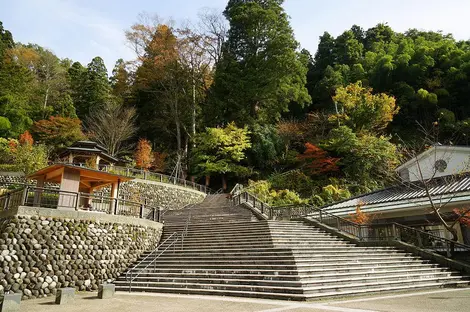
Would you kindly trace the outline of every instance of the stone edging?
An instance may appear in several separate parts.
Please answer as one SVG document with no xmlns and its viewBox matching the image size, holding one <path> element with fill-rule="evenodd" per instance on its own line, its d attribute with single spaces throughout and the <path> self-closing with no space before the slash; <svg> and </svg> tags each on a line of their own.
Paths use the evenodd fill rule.
<svg viewBox="0 0 470 312">
<path fill-rule="evenodd" d="M 205 196 L 206 196 L 206 193 L 187 187 L 177 185 L 169 183 L 166 183 L 148 180 L 133 178 L 135 179 L 128 181 L 131 182 L 136 182 L 150 184 L 157 185 L 165 187 L 173 188 L 177 189 L 191 192 Z"/>
<path fill-rule="evenodd" d="M 15 216 L 27 216 L 48 217 L 55 218 L 72 219 L 80 221 L 106 222 L 148 227 L 156 229 L 161 229 L 164 225 L 161 223 L 149 220 L 132 217 L 117 215 L 111 215 L 103 213 L 91 212 L 85 211 L 63 210 L 45 208 L 21 206 L 18 208 L 0 212 L 0 219 Z"/>
</svg>

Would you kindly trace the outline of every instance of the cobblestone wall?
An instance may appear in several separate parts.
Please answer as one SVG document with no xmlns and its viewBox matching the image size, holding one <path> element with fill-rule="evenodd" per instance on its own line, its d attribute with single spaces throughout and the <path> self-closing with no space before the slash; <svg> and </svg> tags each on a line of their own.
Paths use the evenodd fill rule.
<svg viewBox="0 0 470 312">
<path fill-rule="evenodd" d="M 160 239 L 162 231 L 162 224 L 155 222 L 133 218 L 94 214 L 85 212 L 74 212 L 79 218 L 60 217 L 61 211 L 48 209 L 20 207 L 18 212 L 14 215 L 6 216 L 3 212 L 0 218 L 0 292 L 11 292 L 22 293 L 24 299 L 40 297 L 55 293 L 58 288 L 65 287 L 74 287 L 78 290 L 96 290 L 100 283 L 113 280 L 138 258 L 143 252 L 154 248 Z M 119 218 L 119 222 L 111 222 L 112 218 Z"/>
</svg>

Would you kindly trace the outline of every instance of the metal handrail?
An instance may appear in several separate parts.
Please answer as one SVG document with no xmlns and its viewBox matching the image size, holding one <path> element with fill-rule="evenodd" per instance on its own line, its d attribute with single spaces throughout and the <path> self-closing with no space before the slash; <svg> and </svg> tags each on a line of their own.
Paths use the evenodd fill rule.
<svg viewBox="0 0 470 312">
<path fill-rule="evenodd" d="M 396 223 L 359 224 L 353 221 L 333 214 L 322 209 L 307 204 L 278 206 L 270 207 L 266 203 L 262 203 L 268 207 L 270 215 L 264 214 L 268 218 L 273 219 L 276 211 L 289 211 L 289 219 L 310 217 L 315 219 L 319 222 L 336 228 L 341 231 L 351 235 L 362 241 L 399 240 L 406 243 L 412 243 L 419 247 L 423 247 L 438 252 L 446 251 L 448 258 L 453 255 L 455 248 L 458 248 L 466 252 L 470 253 L 470 246 L 417 229 Z M 251 198 L 253 201 L 253 208 L 257 209 L 256 205 L 256 201 L 262 202 L 256 197 L 245 190 L 234 197 L 234 202 L 238 201 L 240 205 L 243 198 L 245 203 L 249 203 Z M 436 242 L 445 247 L 445 250 L 435 246 L 425 246 L 423 241 Z M 403 235 L 406 231 L 415 233 L 412 238 L 407 240 L 406 235 Z M 291 214 L 296 208 L 302 208 L 298 210 L 303 213 Z M 413 241 L 416 237 L 417 244 Z M 369 233 L 373 233 L 371 237 Z"/>
<path fill-rule="evenodd" d="M 244 190 L 232 197 L 232 204 L 235 205 L 239 205 L 243 203 L 247 203 L 252 205 L 254 209 L 256 209 L 260 211 L 262 215 L 263 215 L 268 219 L 272 219 L 273 215 L 273 209 L 270 205 L 263 201 L 257 198 L 257 197 L 246 190 Z M 260 209 L 255 205 L 258 204 Z M 250 202 L 251 199 L 251 204 Z"/>
<path fill-rule="evenodd" d="M 0 211 L 7 211 L 15 207 L 15 206 L 18 207 L 22 205 L 24 201 L 24 199 L 26 192 L 26 188 L 23 188 L 19 189 L 13 190 L 4 194 L 0 196 Z"/>
<path fill-rule="evenodd" d="M 188 217 L 186 221 L 185 226 L 181 234 L 181 250 L 183 250 L 184 242 L 184 238 L 186 237 L 188 230 L 191 218 L 192 212 L 192 210 L 190 210 Z"/>
<path fill-rule="evenodd" d="M 129 292 L 131 291 L 132 287 L 132 283 L 138 276 L 158 259 L 164 252 L 170 248 L 170 247 L 175 245 L 179 239 L 179 233 L 175 232 L 169 236 L 165 241 L 158 245 L 154 251 L 153 251 L 143 259 L 140 261 L 132 268 L 126 272 L 126 280 L 128 280 L 129 278 L 129 274 L 130 274 L 129 288 Z M 159 251 L 159 248 L 169 240 L 171 237 L 175 236 L 172 242 L 162 251 L 148 264 L 143 268 L 138 271 L 137 273 L 133 278 L 133 271 L 138 265 L 146 260 L 150 257 L 155 253 Z"/>
<path fill-rule="evenodd" d="M 178 234 L 177 232 L 172 233 L 167 239 L 157 246 L 158 247 L 138 263 L 126 273 L 126 280 L 129 280 L 128 276 L 130 272 L 129 293 L 132 288 L 132 283 L 140 274 L 143 271 L 153 264 L 155 269 L 156 264 L 156 260 L 167 250 L 172 246 L 176 247 L 176 243 L 181 239 L 181 250 L 183 250 L 184 244 L 184 239 L 187 234 L 191 218 L 192 211 L 190 211 L 188 216 L 186 220 L 185 226 L 182 232 Z M 175 237 L 172 242 L 162 251 L 149 263 L 143 268 L 138 271 L 137 275 L 133 276 L 132 272 L 138 265 L 154 255 L 154 253 L 158 252 L 160 247 L 173 237 L 174 235 Z M 172 251 L 175 252 L 175 247 Z"/>
</svg>

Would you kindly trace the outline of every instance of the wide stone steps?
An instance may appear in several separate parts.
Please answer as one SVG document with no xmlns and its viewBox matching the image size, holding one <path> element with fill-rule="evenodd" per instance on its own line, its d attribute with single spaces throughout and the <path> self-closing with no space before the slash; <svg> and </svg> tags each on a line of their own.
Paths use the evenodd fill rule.
<svg viewBox="0 0 470 312">
<path fill-rule="evenodd" d="M 340 297 L 367 294 L 367 295 L 372 294 L 387 292 L 398 291 L 419 291 L 427 289 L 444 288 L 450 287 L 467 286 L 469 281 L 457 281 L 447 282 L 439 281 L 433 280 L 435 281 L 424 281 L 420 283 L 410 283 L 394 285 L 386 286 L 388 285 L 383 285 L 379 288 L 365 288 L 367 289 L 360 288 L 344 290 L 333 290 L 321 292 L 308 292 L 304 294 L 306 300 L 312 300 L 338 296 Z"/>
<path fill-rule="evenodd" d="M 166 261 L 181 260 L 198 260 L 209 261 L 213 259 L 236 259 L 245 261 L 246 260 L 258 259 L 265 260 L 276 260 L 289 259 L 301 261 L 312 260 L 318 259 L 324 261 L 325 259 L 338 260 L 350 260 L 350 258 L 343 255 L 331 254 L 333 255 L 327 254 L 319 255 L 315 254 L 297 255 L 258 255 L 254 253 L 250 255 L 224 254 L 217 254 L 217 253 L 206 255 L 188 255 L 184 254 L 179 256 L 171 253 L 167 254 L 166 253 L 158 258 Z M 406 254 L 389 254 L 385 253 L 383 254 L 374 254 L 370 256 L 363 257 L 369 259 L 386 259 L 395 258 L 399 255 L 406 257 Z M 364 255 L 358 254 L 352 256 L 362 256 Z"/>
<path fill-rule="evenodd" d="M 267 274 L 250 274 L 243 271 L 233 270 L 198 270 L 190 271 L 174 270 L 174 272 L 151 272 L 139 271 L 139 278 L 143 279 L 148 278 L 152 279 L 163 278 L 182 278 L 183 273 L 185 278 L 200 279 L 219 279 L 270 280 L 281 281 L 279 280 L 298 281 L 302 280 L 302 283 L 317 282 L 328 280 L 336 281 L 343 280 L 359 280 L 363 278 L 390 277 L 390 274 L 416 276 L 414 275 L 429 276 L 442 273 L 445 274 L 458 274 L 455 272 L 450 272 L 442 268 L 424 268 L 420 267 L 404 269 L 398 266 L 395 270 L 371 270 L 348 272 L 344 273 L 334 272 L 330 273 L 326 272 L 322 273 L 320 272 L 310 275 L 299 275 L 287 274 L 283 275 Z"/>
<path fill-rule="evenodd" d="M 271 289 L 263 288 L 265 289 L 257 289 L 253 291 L 248 288 L 244 288 L 239 290 L 234 290 L 220 289 L 215 285 L 207 285 L 208 289 L 192 288 L 186 284 L 185 288 L 179 288 L 158 286 L 152 286 L 148 287 L 144 286 L 132 286 L 132 291 L 144 292 L 173 293 L 197 295 L 207 295 L 226 296 L 245 297 L 269 299 L 304 301 L 306 299 L 305 295 L 301 294 L 286 292 L 270 292 Z M 129 286 L 116 286 L 116 291 L 129 291 Z"/>
<path fill-rule="evenodd" d="M 281 287 L 285 286 L 294 287 L 302 287 L 303 283 L 299 280 L 282 280 L 266 279 L 254 278 L 252 277 L 247 279 L 235 278 L 224 278 L 220 277 L 212 278 L 196 277 L 198 278 L 190 277 L 159 277 L 139 276 L 134 280 L 142 284 L 140 285 L 146 284 L 147 286 L 152 285 L 157 285 L 173 283 L 204 284 L 212 284 L 235 285 L 250 285 L 274 287 Z M 115 285 L 125 285 L 126 281 L 117 280 Z"/>
<path fill-rule="evenodd" d="M 345 296 L 354 294 L 434 287 L 454 286 L 469 283 L 456 273 L 428 261 L 391 247 L 359 247 L 313 226 L 308 226 L 300 222 L 257 221 L 248 209 L 224 205 L 227 201 L 221 195 L 200 205 L 179 211 L 169 211 L 165 216 L 163 240 L 175 232 L 180 233 L 185 230 L 184 240 L 170 246 L 171 240 L 160 246 L 160 250 L 168 249 L 161 254 L 157 251 L 145 259 L 150 253 L 145 253 L 127 277 L 133 276 L 132 291 L 158 292 L 210 295 L 220 295 L 295 300 L 305 300 L 331 296 Z M 129 291 L 129 282 L 124 272 L 115 283 L 118 290 Z M 187 217 L 191 211 L 191 220 L 186 230 Z M 159 253 L 159 259 L 152 258 Z"/>
<path fill-rule="evenodd" d="M 310 258 L 303 259 L 291 257 L 290 259 L 273 259 L 253 258 L 249 259 L 237 258 L 227 258 L 223 259 L 214 257 L 205 259 L 197 258 L 182 258 L 176 259 L 160 258 L 155 261 L 151 260 L 144 260 L 139 263 L 139 265 L 146 265 L 154 262 L 157 266 L 171 264 L 185 264 L 185 263 L 193 265 L 203 264 L 207 265 L 220 264 L 265 264 L 273 265 L 296 264 L 300 266 L 307 265 L 314 265 L 319 264 L 323 265 L 325 258 Z M 408 262 L 414 260 L 423 261 L 417 257 L 402 256 L 398 256 L 380 257 L 363 257 L 356 260 L 352 260 L 349 258 L 336 258 L 334 264 L 337 265 L 341 265 L 344 263 L 350 264 L 365 263 L 367 264 L 372 263 L 377 263 L 383 261 L 388 263 L 392 261 Z"/>
<path fill-rule="evenodd" d="M 152 287 L 157 289 L 161 287 L 165 288 L 184 289 L 194 289 L 217 290 L 240 291 L 257 292 L 280 293 L 303 294 L 303 290 L 300 283 L 296 285 L 270 286 L 268 285 L 255 285 L 233 284 L 217 283 L 221 281 L 217 281 L 216 283 L 201 283 L 197 281 L 188 283 L 182 282 L 164 282 L 152 283 L 148 281 L 143 282 L 139 281 L 134 281 L 132 284 L 132 288 L 137 287 Z M 121 286 L 125 287 L 125 284 L 115 285 L 117 286 Z"/>
<path fill-rule="evenodd" d="M 345 278 L 317 280 L 313 279 L 291 280 L 263 279 L 259 277 L 256 278 L 252 277 L 246 279 L 240 278 L 225 278 L 220 276 L 206 277 L 194 277 L 190 276 L 180 277 L 146 276 L 139 275 L 134 280 L 142 285 L 158 285 L 171 283 L 206 284 L 243 285 L 250 285 L 276 287 L 281 287 L 285 286 L 294 287 L 302 287 L 309 292 L 321 288 L 322 291 L 340 286 L 341 288 L 346 289 L 352 287 L 357 288 L 358 284 L 369 286 L 380 287 L 385 284 L 389 285 L 401 282 L 408 282 L 412 280 L 416 282 L 435 280 L 442 280 L 449 282 L 460 279 L 456 272 L 436 272 L 424 274 L 420 273 L 400 274 L 380 276 L 358 277 L 349 277 Z M 125 285 L 126 281 L 117 280 L 115 285 Z"/>
<path fill-rule="evenodd" d="M 345 292 L 357 290 L 366 290 L 370 291 L 379 290 L 384 287 L 392 287 L 395 285 L 401 285 L 399 286 L 425 284 L 431 282 L 440 282 L 446 284 L 468 284 L 468 281 L 462 281 L 460 276 L 449 276 L 427 277 L 418 277 L 403 279 L 395 278 L 391 277 L 385 280 L 378 281 L 348 282 L 333 282 L 330 284 L 319 284 L 315 286 L 307 285 L 303 288 L 305 293 L 308 294 L 328 292 L 332 290 L 337 290 L 337 292 Z"/>
</svg>

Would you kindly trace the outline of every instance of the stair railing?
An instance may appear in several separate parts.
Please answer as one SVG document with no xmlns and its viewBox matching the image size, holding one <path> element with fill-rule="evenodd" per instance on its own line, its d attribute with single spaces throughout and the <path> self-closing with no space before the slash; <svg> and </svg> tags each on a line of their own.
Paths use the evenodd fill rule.
<svg viewBox="0 0 470 312">
<path fill-rule="evenodd" d="M 143 259 L 136 264 L 129 270 L 126 273 L 126 280 L 129 280 L 129 293 L 132 289 L 132 283 L 142 272 L 147 270 L 154 263 L 154 270 L 156 267 L 156 260 L 166 251 L 173 246 L 173 251 L 175 251 L 176 244 L 181 237 L 181 234 L 175 232 L 170 235 L 167 239 L 157 246 L 156 249 L 149 254 Z M 134 274 L 134 270 L 141 264 L 139 263 L 144 263 L 148 259 L 152 257 L 155 258 L 143 268 L 139 270 Z M 169 241 L 171 239 L 172 239 L 170 243 L 160 252 L 160 247 Z M 154 255 L 158 253 L 158 255 Z"/>
<path fill-rule="evenodd" d="M 190 225 L 192 211 L 190 210 L 188 217 L 186 221 L 185 226 L 181 234 L 181 250 L 183 250 L 184 243 L 184 239 L 186 236 L 188 231 L 189 223 Z"/>
<path fill-rule="evenodd" d="M 470 246 L 414 228 L 395 223 L 360 224 L 307 204 L 300 205 L 292 205 L 280 207 L 274 207 L 274 215 L 283 219 L 294 219 L 307 218 L 315 220 L 322 224 L 335 228 L 340 231 L 353 236 L 360 241 L 367 242 L 393 241 L 394 240 L 413 245 L 417 247 L 435 252 L 450 258 L 455 256 L 457 252 L 465 258 L 459 260 L 470 261 Z"/>
<path fill-rule="evenodd" d="M 27 192 L 27 188 L 23 188 L 7 192 L 4 194 L 0 196 L 0 212 L 2 211 L 6 211 L 17 208 L 25 203 L 25 199 Z"/>
<path fill-rule="evenodd" d="M 465 258 L 458 260 L 470 261 L 470 245 L 464 244 L 420 230 L 396 223 L 368 224 L 359 224 L 347 219 L 333 214 L 311 205 L 306 204 L 279 206 L 270 206 L 246 191 L 235 192 L 232 198 L 233 204 L 247 204 L 253 209 L 261 212 L 266 219 L 282 219 L 287 220 L 309 218 L 357 238 L 359 241 L 368 242 L 387 241 L 396 240 L 438 253 L 450 258 L 455 257 L 457 252 Z"/>
<path fill-rule="evenodd" d="M 259 199 L 254 195 L 245 190 L 241 191 L 234 191 L 232 198 L 232 204 L 235 205 L 246 204 L 255 211 L 260 214 L 266 219 L 273 219 L 274 209 L 270 205 L 263 201 Z"/>
</svg>

